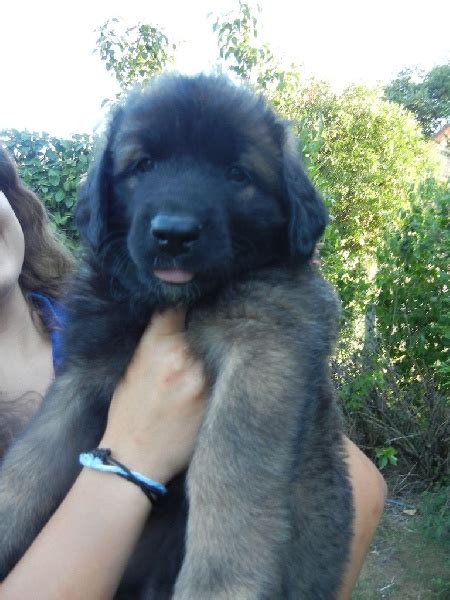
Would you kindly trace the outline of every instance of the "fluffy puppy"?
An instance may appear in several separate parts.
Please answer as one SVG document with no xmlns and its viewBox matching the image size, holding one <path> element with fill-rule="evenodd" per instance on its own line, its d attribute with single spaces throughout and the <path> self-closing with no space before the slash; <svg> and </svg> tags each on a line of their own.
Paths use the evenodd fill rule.
<svg viewBox="0 0 450 600">
<path fill-rule="evenodd" d="M 153 311 L 178 303 L 189 305 L 187 336 L 194 352 L 204 361 L 210 382 L 209 403 L 189 471 L 172 482 L 168 495 L 148 523 L 118 591 L 117 598 L 197 600 L 281 599 L 328 600 L 335 598 L 349 553 L 352 516 L 351 494 L 343 456 L 342 438 L 327 364 L 336 332 L 337 306 L 335 295 L 309 262 L 326 222 L 325 207 L 302 169 L 290 131 L 261 98 L 223 78 L 164 76 L 130 97 L 114 114 L 105 141 L 81 193 L 76 217 L 85 246 L 85 253 L 67 304 L 66 361 L 32 425 L 8 453 L 0 472 L 0 576 L 8 572 L 61 501 L 78 473 L 77 455 L 96 446 L 104 428 L 110 398 Z"/>
</svg>

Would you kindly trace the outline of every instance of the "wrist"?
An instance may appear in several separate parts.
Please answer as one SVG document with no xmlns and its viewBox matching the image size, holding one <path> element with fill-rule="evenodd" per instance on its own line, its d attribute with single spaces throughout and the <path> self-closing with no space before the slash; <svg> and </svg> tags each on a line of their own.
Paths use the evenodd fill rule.
<svg viewBox="0 0 450 600">
<path fill-rule="evenodd" d="M 117 460 L 124 464 L 128 469 L 138 472 L 164 485 L 171 479 L 171 477 L 166 467 L 164 459 L 147 447 L 140 446 L 138 443 L 134 443 L 128 440 L 124 444 L 105 435 L 99 443 L 98 447 L 111 449 L 112 456 Z"/>
<path fill-rule="evenodd" d="M 116 504 L 122 506 L 126 503 L 127 506 L 132 508 L 135 517 L 139 516 L 145 520 L 153 508 L 153 504 L 138 486 L 115 474 L 109 473 L 104 473 L 88 468 L 83 468 L 80 477 L 80 482 L 85 494 L 88 487 L 90 494 L 92 489 L 95 489 L 95 496 L 108 497 L 108 506 L 112 506 Z"/>
</svg>

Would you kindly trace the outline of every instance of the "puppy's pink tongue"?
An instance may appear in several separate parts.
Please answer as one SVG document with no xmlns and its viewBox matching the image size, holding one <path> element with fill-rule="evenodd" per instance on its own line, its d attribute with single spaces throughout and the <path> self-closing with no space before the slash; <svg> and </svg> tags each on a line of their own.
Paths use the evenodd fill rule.
<svg viewBox="0 0 450 600">
<path fill-rule="evenodd" d="M 188 272 L 174 269 L 172 270 L 154 270 L 154 275 L 159 279 L 165 282 L 179 284 L 186 283 L 192 280 L 195 274 Z"/>
</svg>

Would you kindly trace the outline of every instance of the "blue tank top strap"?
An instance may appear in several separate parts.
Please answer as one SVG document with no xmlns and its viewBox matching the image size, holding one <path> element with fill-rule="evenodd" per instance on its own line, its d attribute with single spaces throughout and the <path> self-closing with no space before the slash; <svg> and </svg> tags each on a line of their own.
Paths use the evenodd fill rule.
<svg viewBox="0 0 450 600">
<path fill-rule="evenodd" d="M 28 296 L 39 310 L 45 325 L 49 331 L 52 347 L 53 366 L 56 371 L 61 365 L 63 361 L 62 346 L 62 329 L 65 321 L 64 314 L 62 307 L 57 301 L 39 292 L 30 292 Z"/>
</svg>

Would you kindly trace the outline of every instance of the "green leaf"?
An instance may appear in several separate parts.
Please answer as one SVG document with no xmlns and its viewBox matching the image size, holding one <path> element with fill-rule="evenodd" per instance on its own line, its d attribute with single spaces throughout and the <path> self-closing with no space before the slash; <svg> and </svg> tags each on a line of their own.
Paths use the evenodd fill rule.
<svg viewBox="0 0 450 600">
<path fill-rule="evenodd" d="M 65 192 L 62 190 L 58 190 L 55 195 L 55 201 L 59 203 L 63 201 L 65 197 Z"/>
</svg>

